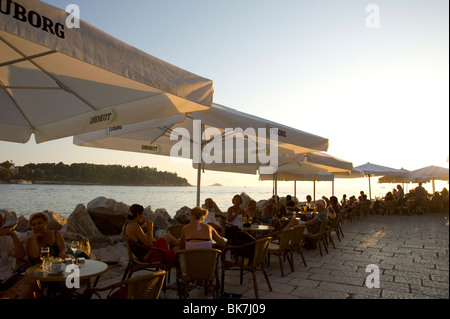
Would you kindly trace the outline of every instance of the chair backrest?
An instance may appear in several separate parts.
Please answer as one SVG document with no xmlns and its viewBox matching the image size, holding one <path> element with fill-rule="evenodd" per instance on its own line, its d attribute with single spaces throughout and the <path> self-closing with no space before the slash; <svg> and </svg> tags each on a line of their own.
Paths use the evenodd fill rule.
<svg viewBox="0 0 450 319">
<path fill-rule="evenodd" d="M 135 260 L 135 259 L 132 253 L 130 240 L 122 231 L 121 235 L 126 245 L 127 249 L 127 251 L 129 262 L 134 262 Z"/>
<path fill-rule="evenodd" d="M 178 252 L 177 255 L 180 264 L 180 268 L 183 279 L 190 281 L 197 280 L 215 280 L 215 273 L 219 256 L 221 255 L 221 251 L 216 249 L 186 249 Z"/>
<path fill-rule="evenodd" d="M 293 228 L 289 228 L 282 231 L 280 233 L 279 249 L 282 251 L 283 251 L 289 248 L 289 244 L 293 230 Z"/>
<path fill-rule="evenodd" d="M 323 220 L 320 225 L 318 235 L 320 236 L 324 235 L 327 230 L 327 228 L 329 221 L 328 219 L 324 220 Z"/>
<path fill-rule="evenodd" d="M 265 262 L 265 257 L 266 257 L 269 244 L 272 238 L 270 237 L 262 237 L 264 238 L 257 239 L 255 242 L 255 250 L 252 262 L 252 266 L 255 267 Z"/>
<path fill-rule="evenodd" d="M 157 271 L 150 274 L 128 279 L 128 290 L 127 299 L 158 299 L 163 286 L 166 273 L 166 271 Z"/>
<path fill-rule="evenodd" d="M 301 245 L 302 239 L 304 232 L 305 226 L 303 225 L 298 225 L 293 228 L 293 231 L 291 235 L 291 239 L 290 242 L 291 246 L 295 247 Z"/>
<path fill-rule="evenodd" d="M 144 246 L 144 245 L 137 243 L 133 241 L 127 236 L 122 232 L 121 235 L 126 245 L 127 249 L 127 253 L 130 265 L 131 264 L 138 264 L 143 262 L 139 262 L 138 258 L 133 254 L 131 246 L 132 244 L 134 245 L 138 245 L 142 246 L 142 249 L 149 249 Z"/>
<path fill-rule="evenodd" d="M 171 235 L 177 239 L 180 239 L 181 237 L 181 232 L 184 225 L 172 225 L 167 228 L 167 233 L 171 234 Z"/>
</svg>

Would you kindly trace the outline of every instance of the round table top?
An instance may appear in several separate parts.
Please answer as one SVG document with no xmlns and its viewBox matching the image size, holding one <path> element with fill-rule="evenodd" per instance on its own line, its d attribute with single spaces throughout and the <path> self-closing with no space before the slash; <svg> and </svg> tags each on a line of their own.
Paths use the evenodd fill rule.
<svg viewBox="0 0 450 319">
<path fill-rule="evenodd" d="M 56 282 L 61 281 L 65 281 L 66 279 L 73 271 L 65 271 L 67 266 L 70 266 L 62 262 L 62 272 L 57 274 L 45 273 L 42 270 L 42 264 L 38 264 L 30 267 L 26 270 L 26 275 L 36 280 L 45 281 L 51 281 Z M 79 272 L 80 280 L 88 279 L 94 277 L 99 276 L 108 270 L 108 265 L 105 263 L 100 261 L 94 260 L 86 259 L 84 264 L 75 265 L 79 267 Z"/>
<path fill-rule="evenodd" d="M 269 225 L 257 225 L 253 224 L 249 227 L 239 226 L 240 229 L 244 231 L 273 231 L 274 229 L 274 227 Z"/>
</svg>

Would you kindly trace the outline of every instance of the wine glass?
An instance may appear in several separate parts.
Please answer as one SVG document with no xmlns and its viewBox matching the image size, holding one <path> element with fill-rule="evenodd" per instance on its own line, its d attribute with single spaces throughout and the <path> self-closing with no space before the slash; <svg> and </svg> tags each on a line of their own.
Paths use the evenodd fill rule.
<svg viewBox="0 0 450 319">
<path fill-rule="evenodd" d="M 70 246 L 72 251 L 73 251 L 74 257 L 75 257 L 76 252 L 79 246 L 79 242 L 77 241 L 72 241 Z"/>
<path fill-rule="evenodd" d="M 50 251 L 49 247 L 41 247 L 40 252 L 40 259 L 43 261 L 48 260 L 50 257 Z"/>
<path fill-rule="evenodd" d="M 50 264 L 50 251 L 49 247 L 41 247 L 40 252 L 40 258 L 42 261 L 42 270 L 45 272 L 49 270 Z"/>
</svg>

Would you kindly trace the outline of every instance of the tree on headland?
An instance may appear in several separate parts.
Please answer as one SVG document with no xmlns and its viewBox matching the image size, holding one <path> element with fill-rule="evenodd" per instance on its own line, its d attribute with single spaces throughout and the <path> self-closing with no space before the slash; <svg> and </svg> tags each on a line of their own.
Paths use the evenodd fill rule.
<svg viewBox="0 0 450 319">
<path fill-rule="evenodd" d="M 53 163 L 45 163 L 37 164 L 31 163 L 18 168 L 18 174 L 13 178 L 28 180 L 39 183 L 40 182 L 71 183 L 111 185 L 163 185 L 186 186 L 190 185 L 186 179 L 178 176 L 176 173 L 159 171 L 155 168 L 146 167 L 114 165 L 101 165 L 85 163 L 76 163 L 68 165 L 61 162 L 57 164 Z M 8 181 L 12 178 L 5 173 L 3 176 L 0 169 L 0 179 Z"/>
</svg>

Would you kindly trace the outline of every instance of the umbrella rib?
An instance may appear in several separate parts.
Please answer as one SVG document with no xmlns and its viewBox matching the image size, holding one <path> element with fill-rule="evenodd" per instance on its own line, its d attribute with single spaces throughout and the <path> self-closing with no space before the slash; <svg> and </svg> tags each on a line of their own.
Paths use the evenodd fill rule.
<svg viewBox="0 0 450 319">
<path fill-rule="evenodd" d="M 26 61 L 30 61 L 31 62 L 30 60 L 41 57 L 49 55 L 58 52 L 54 50 L 50 50 L 50 51 L 45 52 L 31 56 L 24 56 L 23 58 L 17 59 L 2 63 L 0 63 L 0 67 L 2 67 L 10 65 L 15 64 Z M 1 40 L 4 42 L 5 42 L 3 39 Z M 6 44 L 8 44 L 7 42 Z"/>
<path fill-rule="evenodd" d="M 10 97 L 11 101 L 13 102 L 17 109 L 22 115 L 23 117 L 32 129 L 34 131 L 36 128 L 30 121 L 28 118 L 19 106 L 16 100 L 12 94 L 11 93 L 9 89 L 5 89 L 6 94 Z M 0 86 L 4 87 L 3 86 L 3 83 L 0 79 Z"/>
<path fill-rule="evenodd" d="M 69 87 L 58 79 L 53 75 L 44 69 L 35 61 L 33 61 L 31 56 L 29 57 L 19 49 L 2 37 L 0 37 L 1 41 L 2 41 L 12 49 L 22 56 L 24 61 L 28 61 L 48 76 L 57 83 L 60 88 L 71 94 L 72 94 L 92 109 L 98 112 L 98 108 L 95 107 L 78 94 L 75 92 Z M 51 53 L 52 54 L 58 52 L 53 50 L 53 51 L 47 54 L 47 55 Z"/>
</svg>

